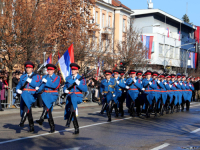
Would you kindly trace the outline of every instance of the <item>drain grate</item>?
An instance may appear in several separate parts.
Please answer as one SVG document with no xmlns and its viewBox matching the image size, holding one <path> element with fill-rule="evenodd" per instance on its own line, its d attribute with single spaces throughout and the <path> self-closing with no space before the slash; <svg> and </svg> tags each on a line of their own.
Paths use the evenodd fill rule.
<svg viewBox="0 0 200 150">
<path fill-rule="evenodd" d="M 200 146 L 191 146 L 189 147 L 182 147 L 180 148 L 184 149 L 192 150 L 197 149 L 195 150 L 200 149 Z"/>
</svg>

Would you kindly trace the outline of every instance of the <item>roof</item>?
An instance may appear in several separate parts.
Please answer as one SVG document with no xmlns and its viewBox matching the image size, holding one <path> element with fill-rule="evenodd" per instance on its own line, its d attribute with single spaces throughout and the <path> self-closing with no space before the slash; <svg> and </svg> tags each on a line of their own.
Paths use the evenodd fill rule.
<svg viewBox="0 0 200 150">
<path fill-rule="evenodd" d="M 159 9 L 142 9 L 138 10 L 131 10 L 135 12 L 134 13 L 130 15 L 132 15 L 133 16 L 146 14 L 159 13 L 169 18 L 171 18 L 171 19 L 183 24 L 191 28 L 196 29 L 196 27 L 192 25 L 187 23 L 182 20 L 171 15 Z"/>
<path fill-rule="evenodd" d="M 126 9 L 131 10 L 131 9 L 124 5 L 118 0 L 112 0 L 112 5 L 118 7 L 122 7 Z"/>
</svg>

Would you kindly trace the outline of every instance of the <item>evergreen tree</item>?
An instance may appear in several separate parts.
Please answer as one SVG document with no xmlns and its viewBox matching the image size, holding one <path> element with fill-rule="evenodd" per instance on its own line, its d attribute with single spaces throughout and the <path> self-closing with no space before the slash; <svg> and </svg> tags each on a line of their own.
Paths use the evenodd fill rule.
<svg viewBox="0 0 200 150">
<path fill-rule="evenodd" d="M 187 14 L 185 14 L 182 18 L 183 21 L 187 23 L 191 23 L 190 22 L 189 18 Z"/>
</svg>

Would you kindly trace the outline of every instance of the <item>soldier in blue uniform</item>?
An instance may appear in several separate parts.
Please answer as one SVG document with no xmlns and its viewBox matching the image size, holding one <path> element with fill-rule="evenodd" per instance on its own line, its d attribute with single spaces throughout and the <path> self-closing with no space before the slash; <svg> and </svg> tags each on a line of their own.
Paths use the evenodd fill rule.
<svg viewBox="0 0 200 150">
<path fill-rule="evenodd" d="M 130 78 L 128 78 L 125 85 L 127 86 L 125 87 L 128 91 L 127 92 L 126 105 L 128 108 L 130 112 L 130 115 L 134 117 L 135 116 L 135 112 L 136 112 L 134 108 L 135 106 L 136 108 L 136 99 L 138 99 L 139 91 L 140 90 L 142 90 L 141 81 L 140 79 L 137 79 L 136 75 L 136 71 L 134 70 L 130 70 L 129 73 Z"/>
<path fill-rule="evenodd" d="M 177 74 L 177 79 L 174 83 L 176 86 L 177 91 L 176 89 L 177 97 L 178 99 L 177 100 L 178 102 L 176 106 L 177 108 L 177 112 L 181 111 L 180 110 L 180 106 L 182 103 L 182 94 L 183 96 L 181 85 L 182 85 L 181 80 L 181 74 Z"/>
<path fill-rule="evenodd" d="M 186 88 L 188 96 L 187 95 L 186 102 L 186 111 L 189 111 L 191 99 L 192 99 L 192 91 L 194 91 L 194 85 L 190 82 L 191 78 L 188 77 L 186 80 Z"/>
<path fill-rule="evenodd" d="M 87 87 L 85 79 L 78 80 L 82 77 L 78 74 L 78 70 L 80 69 L 80 66 L 75 63 L 71 63 L 70 66 L 72 71 L 72 75 L 67 76 L 65 80 L 65 84 L 63 89 L 64 93 L 68 94 L 66 98 L 66 104 L 64 117 L 65 121 L 67 119 L 66 127 L 70 127 L 71 120 L 73 123 L 75 130 L 73 134 L 79 134 L 79 127 L 77 117 L 78 114 L 76 113 L 78 112 L 77 109 L 78 108 L 77 105 L 81 103 L 82 103 L 83 96 L 82 92 L 87 92 Z M 76 83 L 76 85 L 69 91 L 67 88 L 74 83 Z"/>
<path fill-rule="evenodd" d="M 21 127 L 23 127 L 26 120 L 27 115 L 28 116 L 29 126 L 30 127 L 29 132 L 34 132 L 34 124 L 33 120 L 31 107 L 34 102 L 35 104 L 36 97 L 38 96 L 34 93 L 36 92 L 35 87 L 39 86 L 40 82 L 40 76 L 36 74 L 34 74 L 33 69 L 34 69 L 34 65 L 32 62 L 28 61 L 27 61 L 24 66 L 26 68 L 26 72 L 28 73 L 23 74 L 20 78 L 20 80 L 17 86 L 16 87 L 16 92 L 19 94 L 21 94 L 20 109 L 21 121 L 19 125 Z M 20 89 L 24 84 L 27 80 L 28 83 L 24 89 L 20 90 Z M 31 77 L 32 75 L 32 79 Z"/>
<path fill-rule="evenodd" d="M 115 88 L 114 86 L 115 92 L 115 94 L 114 92 L 115 97 L 113 97 L 113 101 L 111 105 L 112 109 L 111 107 L 111 113 L 113 108 L 115 109 L 116 118 L 117 116 L 118 118 L 118 112 L 119 114 L 118 108 L 120 99 L 122 96 L 122 89 L 119 85 L 120 82 L 123 82 L 122 84 L 124 83 L 121 79 L 119 76 L 119 71 L 117 70 L 113 70 L 114 78 L 110 79 L 115 83 Z"/>
<path fill-rule="evenodd" d="M 186 83 L 185 79 L 186 81 L 186 76 L 184 75 L 182 75 L 182 81 L 180 81 L 180 83 L 182 91 L 182 98 L 181 111 L 185 110 L 184 109 L 184 106 L 186 102 L 188 94 L 187 96 Z"/>
<path fill-rule="evenodd" d="M 155 107 L 154 110 L 155 116 L 157 116 L 157 111 L 159 111 L 161 102 L 162 98 L 161 100 L 161 88 L 159 84 L 160 82 L 160 77 L 158 80 L 158 74 L 159 76 L 158 72 L 154 71 L 153 73 L 152 71 L 152 77 L 155 81 L 156 85 L 156 87 L 154 91 L 154 98 L 155 96 L 154 107 Z"/>
<path fill-rule="evenodd" d="M 105 79 L 101 81 L 100 92 L 100 94 L 101 92 L 103 97 L 102 99 L 103 103 L 106 103 L 107 105 L 106 109 L 108 118 L 108 122 L 111 122 L 111 104 L 113 100 L 113 99 L 115 96 L 115 92 L 114 88 L 116 84 L 113 79 L 111 79 L 112 72 L 109 70 L 105 70 Z"/>
<path fill-rule="evenodd" d="M 48 74 L 42 77 L 42 82 L 40 86 L 35 88 L 37 92 L 38 93 L 42 92 L 41 96 L 43 101 L 43 111 L 41 116 L 39 120 L 36 120 L 37 123 L 39 123 L 39 125 L 42 125 L 44 121 L 45 117 L 49 119 L 48 120 L 50 127 L 50 133 L 56 132 L 55 131 L 55 127 L 53 118 L 52 114 L 53 108 L 53 103 L 57 100 L 58 96 L 58 89 L 60 85 L 60 81 L 61 81 L 60 77 L 54 74 L 54 72 L 56 68 L 56 66 L 52 64 L 47 64 L 46 66 Z"/>
<path fill-rule="evenodd" d="M 157 86 L 155 82 L 151 77 L 152 73 L 150 70 L 147 70 L 145 73 L 146 77 L 142 82 L 143 87 L 145 91 L 146 98 L 145 105 L 144 104 L 143 109 L 145 108 L 146 113 L 146 117 L 149 118 L 150 116 L 150 108 L 152 108 L 153 101 L 155 97 L 154 90 L 155 90 Z"/>
<path fill-rule="evenodd" d="M 142 106 L 144 105 L 145 99 L 145 95 L 143 94 L 142 87 L 143 89 L 142 84 L 142 76 L 143 72 L 140 70 L 136 72 L 136 74 L 138 82 L 140 82 L 141 86 L 141 88 L 139 90 L 139 94 L 137 99 L 136 100 L 136 111 L 138 116 L 140 116 L 142 111 Z"/>
<path fill-rule="evenodd" d="M 124 115 L 123 104 L 125 101 L 126 96 L 127 92 L 126 93 L 125 87 L 121 87 L 122 91 L 122 94 L 120 98 L 119 99 L 119 113 L 121 113 L 121 117 L 125 116 Z M 125 73 L 122 71 L 120 73 L 121 78 L 119 82 L 122 82 L 123 85 L 127 84 L 126 83 Z"/>
</svg>

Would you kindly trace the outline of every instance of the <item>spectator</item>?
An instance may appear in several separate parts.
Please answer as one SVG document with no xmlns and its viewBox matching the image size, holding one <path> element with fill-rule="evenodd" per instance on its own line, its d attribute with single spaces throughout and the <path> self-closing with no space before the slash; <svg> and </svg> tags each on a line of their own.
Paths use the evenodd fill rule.
<svg viewBox="0 0 200 150">
<path fill-rule="evenodd" d="M 17 72 L 15 72 L 15 76 L 13 76 L 12 81 L 13 97 L 12 107 L 15 108 L 19 108 L 15 103 L 16 100 L 15 97 L 17 93 L 16 92 L 16 87 L 19 81 L 19 73 Z"/>
<path fill-rule="evenodd" d="M 2 77 L 0 77 L 0 91 L 1 91 L 3 86 Z M 4 111 L 2 108 L 1 102 L 1 98 L 0 100 L 0 111 Z"/>
</svg>

